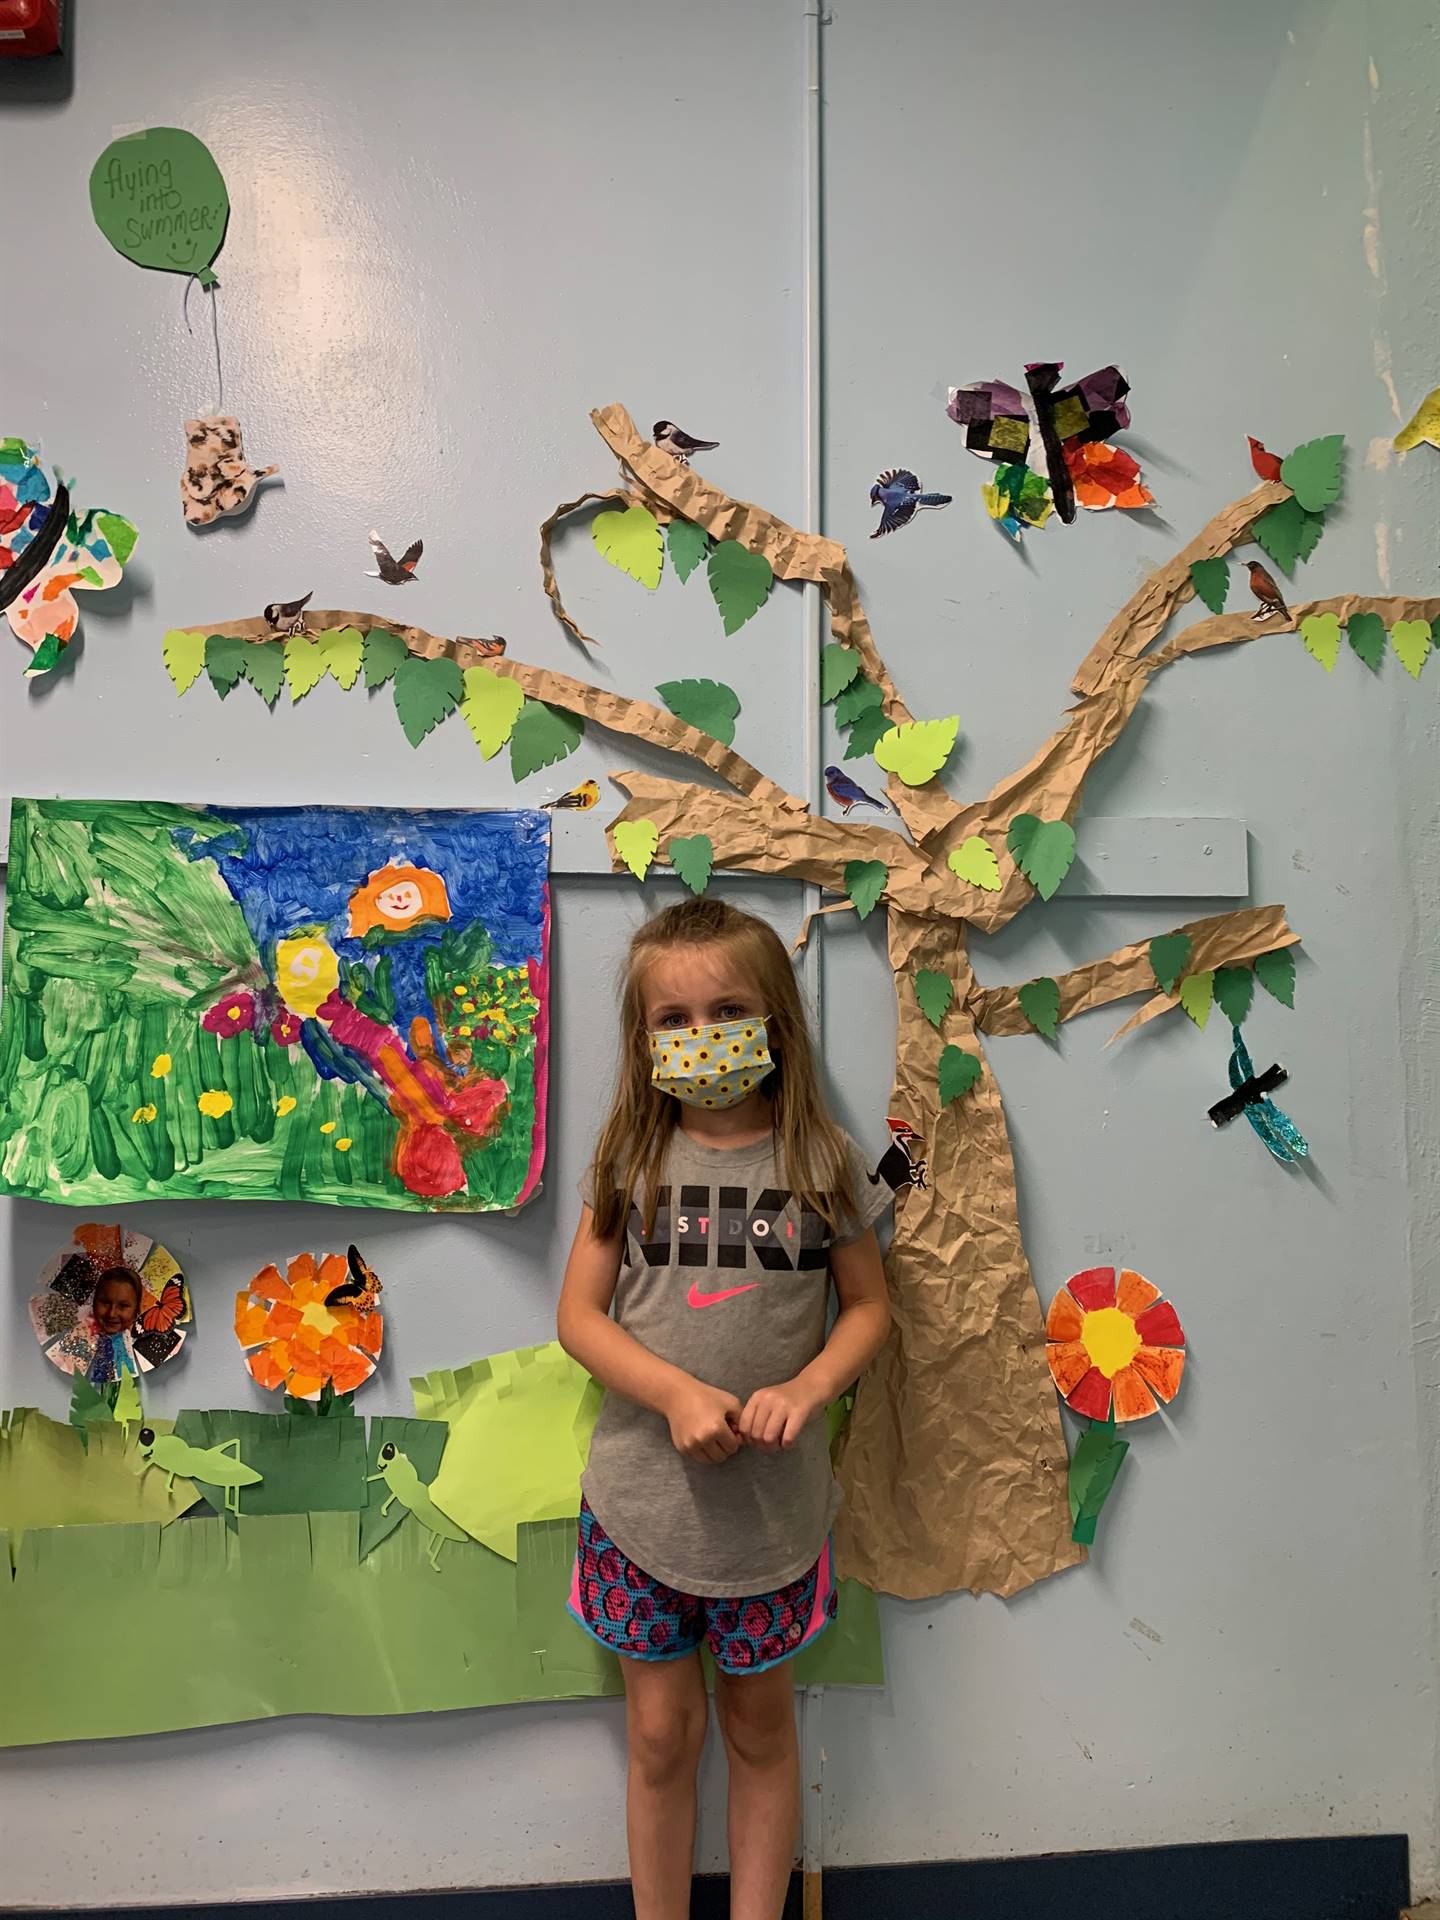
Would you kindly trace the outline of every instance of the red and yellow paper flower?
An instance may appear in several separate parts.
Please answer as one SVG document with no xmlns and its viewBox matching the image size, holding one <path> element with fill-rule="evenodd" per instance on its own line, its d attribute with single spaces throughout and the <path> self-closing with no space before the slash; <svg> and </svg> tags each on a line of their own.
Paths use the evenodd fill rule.
<svg viewBox="0 0 1440 1920">
<path fill-rule="evenodd" d="M 235 1333 L 245 1351 L 246 1366 L 257 1383 L 268 1389 L 282 1388 L 294 1399 L 317 1400 L 328 1382 L 336 1395 L 353 1392 L 373 1374 L 383 1341 L 383 1318 L 378 1304 L 366 1313 L 350 1300 L 326 1306 L 326 1298 L 350 1279 L 346 1255 L 334 1252 L 318 1260 L 306 1252 L 290 1260 L 283 1278 L 275 1265 L 266 1266 L 236 1298 Z"/>
<path fill-rule="evenodd" d="M 1117 1424 L 1139 1419 L 1158 1412 L 1157 1397 L 1168 1404 L 1178 1391 L 1185 1364 L 1185 1336 L 1174 1307 L 1161 1299 L 1160 1290 L 1135 1271 L 1105 1267 L 1077 1272 L 1053 1298 L 1047 1319 L 1047 1361 L 1057 1389 L 1074 1412 L 1102 1422 L 1112 1416 Z"/>
</svg>

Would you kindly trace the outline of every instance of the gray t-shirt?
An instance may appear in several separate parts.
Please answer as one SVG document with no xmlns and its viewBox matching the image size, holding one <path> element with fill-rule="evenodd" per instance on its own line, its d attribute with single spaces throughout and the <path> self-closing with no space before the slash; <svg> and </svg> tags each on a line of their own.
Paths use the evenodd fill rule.
<svg viewBox="0 0 1440 1920">
<path fill-rule="evenodd" d="M 853 1238 L 874 1222 L 894 1198 L 889 1183 L 874 1176 L 853 1140 L 848 1143 L 857 1213 L 833 1236 L 820 1215 L 800 1208 L 777 1167 L 773 1136 L 734 1150 L 698 1144 L 677 1127 L 669 1146 L 654 1220 L 647 1232 L 636 1204 L 626 1227 L 612 1316 L 652 1353 L 745 1402 L 755 1390 L 793 1378 L 819 1354 L 826 1338 L 830 1245 Z M 612 1391 L 607 1393 L 597 1423 L 582 1487 L 604 1529 L 634 1563 L 670 1588 L 706 1596 L 750 1596 L 776 1589 L 806 1572 L 819 1556 L 841 1496 L 831 1471 L 823 1416 L 814 1417 L 793 1447 L 771 1452 L 746 1445 L 722 1464 L 691 1460 L 674 1448 L 666 1419 Z M 587 1203 L 594 1201 L 588 1173 L 580 1188 Z"/>
</svg>

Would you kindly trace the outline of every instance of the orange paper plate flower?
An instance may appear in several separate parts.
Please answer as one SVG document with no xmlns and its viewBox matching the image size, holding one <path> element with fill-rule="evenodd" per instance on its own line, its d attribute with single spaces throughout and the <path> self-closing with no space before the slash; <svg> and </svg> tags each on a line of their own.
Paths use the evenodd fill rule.
<svg viewBox="0 0 1440 1920">
<path fill-rule="evenodd" d="M 1077 1272 L 1053 1298 L 1047 1319 L 1047 1359 L 1054 1383 L 1072 1411 L 1102 1422 L 1112 1416 L 1118 1425 L 1158 1412 L 1157 1398 L 1169 1404 L 1178 1390 L 1185 1365 L 1185 1335 L 1173 1306 L 1161 1300 L 1159 1289 L 1136 1272 L 1105 1267 Z"/>
<path fill-rule="evenodd" d="M 282 1388 L 294 1399 L 317 1400 L 328 1382 L 336 1395 L 351 1393 L 373 1374 L 383 1341 L 383 1319 L 378 1303 L 367 1312 L 350 1299 L 326 1306 L 327 1297 L 351 1279 L 345 1254 L 332 1253 L 319 1260 L 307 1252 L 292 1258 L 283 1277 L 274 1265 L 266 1266 L 236 1298 L 235 1333 L 245 1351 L 246 1366 L 257 1383 L 268 1389 Z"/>
</svg>

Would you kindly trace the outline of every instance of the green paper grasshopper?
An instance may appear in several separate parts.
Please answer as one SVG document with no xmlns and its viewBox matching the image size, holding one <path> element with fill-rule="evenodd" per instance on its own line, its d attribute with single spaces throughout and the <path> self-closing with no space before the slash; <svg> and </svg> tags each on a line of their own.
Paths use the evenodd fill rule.
<svg viewBox="0 0 1440 1920">
<path fill-rule="evenodd" d="M 398 1499 L 429 1533 L 426 1551 L 432 1567 L 438 1571 L 438 1554 L 445 1540 L 464 1541 L 471 1537 L 435 1505 L 409 1458 L 391 1442 L 386 1442 L 379 1451 L 380 1470 L 366 1477 L 368 1482 L 383 1480 L 389 1493 L 380 1510 L 383 1516 Z"/>
<path fill-rule="evenodd" d="M 135 1471 L 141 1476 L 153 1466 L 166 1473 L 166 1493 L 170 1492 L 178 1476 L 223 1489 L 225 1510 L 239 1516 L 239 1488 L 260 1482 L 264 1476 L 239 1459 L 239 1441 L 236 1437 L 211 1448 L 196 1448 L 172 1435 L 157 1435 L 152 1427 L 143 1426 L 138 1434 L 143 1463 Z"/>
</svg>

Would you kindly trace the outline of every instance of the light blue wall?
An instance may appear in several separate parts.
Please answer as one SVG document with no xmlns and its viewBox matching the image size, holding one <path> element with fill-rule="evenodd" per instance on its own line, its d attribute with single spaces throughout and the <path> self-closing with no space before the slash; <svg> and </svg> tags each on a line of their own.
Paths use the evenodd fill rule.
<svg viewBox="0 0 1440 1920">
<path fill-rule="evenodd" d="M 577 667 L 538 590 L 535 526 L 552 504 L 612 476 L 585 412 L 610 398 L 722 439 L 710 476 L 796 520 L 801 516 L 803 9 L 758 1 L 542 8 L 254 0 L 242 10 L 135 0 L 80 7 L 74 94 L 62 103 L 0 95 L 0 161 L 45 189 L 7 197 L 3 240 L 44 291 L 23 321 L 9 269 L 4 432 L 22 432 L 143 529 L 130 587 L 88 604 L 78 670 L 36 700 L 13 677 L 0 710 L 0 790 L 234 800 L 505 804 L 515 791 L 454 721 L 413 755 L 384 705 L 322 685 L 297 712 L 171 691 L 158 659 L 165 627 L 239 615 L 314 585 L 318 605 L 398 607 L 364 579 L 366 528 L 428 544 L 405 614 L 441 632 L 504 631 L 518 658 Z M 1436 685 L 1342 661 L 1331 679 L 1283 638 L 1168 673 L 1088 793 L 1092 813 L 1232 815 L 1249 825 L 1255 899 L 1284 901 L 1306 941 L 1296 1013 L 1261 1006 L 1251 1039 L 1292 1068 L 1289 1104 L 1314 1145 L 1314 1174 L 1288 1179 L 1244 1131 L 1203 1124 L 1224 1079 L 1224 1039 L 1169 1020 L 1104 1053 L 1117 1014 L 992 1049 L 1013 1126 L 1027 1239 L 1043 1297 L 1077 1266 L 1117 1256 L 1174 1294 L 1194 1347 L 1175 1421 L 1139 1434 L 1091 1566 L 1019 1598 L 886 1607 L 892 1682 L 883 1696 L 826 1696 L 826 1858 L 840 1862 L 1332 1831 L 1408 1829 L 1421 1885 L 1434 1886 L 1434 926 Z M 1366 457 L 1395 427 L 1386 370 L 1407 405 L 1437 380 L 1433 101 L 1440 57 L 1419 0 L 1185 4 L 1012 2 L 1006 9 L 856 0 L 826 29 L 826 527 L 850 546 L 877 637 L 915 710 L 962 714 L 956 791 L 982 791 L 1050 731 L 1079 658 L 1142 575 L 1248 483 L 1246 431 L 1282 448 L 1322 430 L 1350 436 L 1350 491 L 1308 572 L 1312 592 L 1432 587 L 1433 457 Z M 0 1756 L 0 1898 L 35 1905 L 558 1879 L 623 1872 L 619 1709 L 595 1704 L 364 1724 L 293 1722 Z M 547 1334 L 587 1141 L 606 1087 L 612 970 L 643 901 L 627 882 L 556 881 L 554 1141 L 543 1196 L 516 1220 L 415 1221 L 297 1208 L 150 1207 L 134 1217 L 188 1258 L 200 1328 L 160 1405 L 248 1403 L 227 1321 L 232 1292 L 266 1259 L 363 1235 L 394 1301 L 373 1410 L 406 1409 L 408 1374 Z M 227 396 L 257 457 L 285 468 L 248 523 L 195 537 L 178 514 L 181 419 L 213 398 L 205 337 L 184 332 L 179 281 L 130 268 L 93 231 L 84 194 L 90 162 L 118 129 L 166 121 L 191 127 L 221 156 L 236 210 L 219 266 Z M 976 464 L 943 413 L 945 388 L 1046 354 L 1125 365 L 1158 514 L 1046 531 L 1018 556 L 982 520 Z M 694 585 L 647 598 L 570 537 L 559 554 L 572 611 L 604 641 L 596 676 L 639 693 L 681 670 L 719 672 L 741 691 L 746 755 L 792 787 L 803 783 L 801 607 L 785 592 L 728 644 Z M 826 1026 L 836 1102 L 851 1128 L 874 1141 L 888 1092 L 892 1022 L 878 928 L 826 927 Z M 986 980 L 1053 972 L 1206 909 L 1064 901 L 980 947 Z M 64 1409 L 23 1317 L 32 1274 L 72 1217 L 6 1206 L 0 1400 Z M 903 462 L 958 496 L 949 512 L 874 547 L 866 491 L 878 468 Z M 165 1842 L 126 1848 L 77 1817 L 120 1771 L 138 1819 L 163 1807 Z M 647 757 L 594 737 L 545 791 Z M 721 1857 L 721 1777 L 707 1768 L 701 1854 Z M 794 890 L 741 882 L 734 896 L 797 923 Z"/>
</svg>

